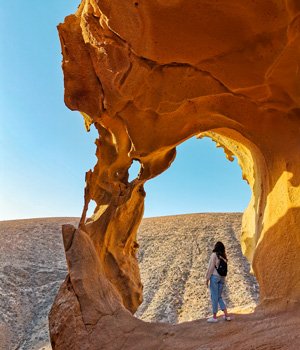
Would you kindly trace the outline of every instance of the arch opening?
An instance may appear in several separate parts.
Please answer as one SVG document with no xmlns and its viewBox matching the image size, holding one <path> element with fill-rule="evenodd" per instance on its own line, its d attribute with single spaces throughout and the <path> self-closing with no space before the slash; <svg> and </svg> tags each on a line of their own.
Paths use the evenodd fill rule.
<svg viewBox="0 0 300 350">
<path fill-rule="evenodd" d="M 171 1 L 167 7 L 156 1 L 137 8 L 129 4 L 113 1 L 105 3 L 84 1 L 79 7 L 76 14 L 69 16 L 58 27 L 62 48 L 65 83 L 65 102 L 70 109 L 84 112 L 95 125 L 100 136 L 96 146 L 97 165 L 86 175 L 85 206 L 93 198 L 97 203 L 97 211 L 91 220 L 85 221 L 84 210 L 79 229 L 67 227 L 63 230 L 65 248 L 70 274 L 60 290 L 53 307 L 50 328 L 51 340 L 63 350 L 65 335 L 80 335 L 70 340 L 73 347 L 83 348 L 90 345 L 92 349 L 107 344 L 126 349 L 141 348 L 178 348 L 178 338 L 189 341 L 182 348 L 193 349 L 203 345 L 203 334 L 183 325 L 173 326 L 143 322 L 131 316 L 142 302 L 142 287 L 136 255 L 138 247 L 136 236 L 144 211 L 145 183 L 166 170 L 173 162 L 178 144 L 200 132 L 205 132 L 237 156 L 253 194 L 242 220 L 242 250 L 252 264 L 260 286 L 260 301 L 264 312 L 268 310 L 282 311 L 300 304 L 300 266 L 294 264 L 299 252 L 300 192 L 299 112 L 299 95 L 296 80 L 299 34 L 297 23 L 299 8 L 283 1 L 280 8 L 263 2 L 258 6 L 250 1 L 241 9 L 244 15 L 233 21 L 232 13 L 225 5 L 217 12 L 204 1 L 196 12 L 193 3 Z M 128 171 L 134 158 L 141 162 L 141 173 L 135 180 L 128 182 Z M 205 31 L 200 28 L 210 18 L 218 24 Z M 233 12 L 240 13 L 241 8 L 238 3 L 232 5 Z M 247 326 L 244 336 L 249 337 Z M 259 346 L 265 346 L 262 338 Z M 266 6 L 270 8 L 266 17 Z"/>
<path fill-rule="evenodd" d="M 227 248 L 230 272 L 225 293 L 230 310 L 249 312 L 255 308 L 258 302 L 259 294 L 259 287 L 256 279 L 250 271 L 250 264 L 242 254 L 240 241 L 242 230 L 242 213 L 231 213 L 225 210 L 219 210 L 219 213 L 208 210 L 204 214 L 193 202 L 194 214 L 190 213 L 185 215 L 180 215 L 180 210 L 167 216 L 144 218 L 138 233 L 138 239 L 139 247 L 138 258 L 141 274 L 141 279 L 144 286 L 143 295 L 144 299 L 134 316 L 149 322 L 166 322 L 174 324 L 203 318 L 211 314 L 210 299 L 205 283 L 205 277 L 208 260 L 214 244 L 217 240 L 222 240 Z M 173 180 L 172 187 L 181 201 L 182 195 L 178 188 L 183 177 L 188 185 L 184 187 L 186 193 L 190 185 L 191 188 L 187 198 L 199 195 L 193 187 L 190 170 L 195 171 L 195 167 L 188 166 L 182 159 L 188 157 L 187 150 L 195 144 L 201 151 L 201 143 L 210 140 L 215 141 L 217 148 L 222 148 L 227 159 L 236 163 L 234 151 L 239 159 L 239 164 L 228 164 L 229 169 L 235 165 L 241 170 L 234 180 L 243 183 L 242 178 L 248 182 L 245 186 L 249 191 L 244 193 L 243 212 L 250 199 L 249 183 L 241 168 L 245 161 L 244 150 L 235 151 L 232 145 L 231 150 L 226 147 L 227 138 L 219 139 L 221 135 L 215 132 L 198 134 L 197 138 L 204 138 L 204 140 L 199 140 L 192 138 L 179 145 L 176 158 L 168 170 L 158 177 L 164 176 L 169 183 Z M 172 168 L 177 167 L 177 162 L 182 162 L 186 168 L 184 175 L 177 180 L 174 173 L 170 176 L 165 175 L 172 172 Z M 207 168 L 212 172 L 213 168 L 209 162 L 209 153 L 206 161 L 200 151 L 201 163 L 197 168 Z M 215 154 L 217 158 L 225 159 L 220 150 L 215 149 Z M 235 175 L 225 168 L 219 177 L 226 177 L 226 171 L 232 176 Z M 150 183 L 157 180 L 153 179 L 146 184 L 147 196 L 151 189 Z M 146 197 L 145 205 L 147 209 L 147 197 Z M 172 197 L 167 203 L 174 201 Z M 214 151 L 211 146 L 210 151 Z M 217 166 L 213 169 L 217 171 Z M 163 192 L 163 188 L 159 189 Z"/>
</svg>

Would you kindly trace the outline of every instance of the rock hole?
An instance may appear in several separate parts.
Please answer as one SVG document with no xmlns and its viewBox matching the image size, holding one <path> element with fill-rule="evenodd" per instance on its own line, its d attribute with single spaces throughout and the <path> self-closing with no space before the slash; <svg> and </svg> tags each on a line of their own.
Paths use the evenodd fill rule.
<svg viewBox="0 0 300 350">
<path fill-rule="evenodd" d="M 93 214 L 97 204 L 96 203 L 94 200 L 91 200 L 89 203 L 88 212 L 87 210 L 86 218 L 90 218 Z"/>
<path fill-rule="evenodd" d="M 129 169 L 129 177 L 128 181 L 130 182 L 137 178 L 139 174 L 141 166 L 140 162 L 137 160 L 133 160 L 130 168 Z"/>
<path fill-rule="evenodd" d="M 144 289 L 143 294 L 144 300 L 135 314 L 140 319 L 150 322 L 167 322 L 173 324 L 204 318 L 211 314 L 211 305 L 209 291 L 204 283 L 209 258 L 215 243 L 220 240 L 224 243 L 229 260 L 229 272 L 226 289 L 223 294 L 230 311 L 235 308 L 252 309 L 256 306 L 259 294 L 258 285 L 254 276 L 250 274 L 250 265 L 241 252 L 240 237 L 242 213 L 249 201 L 251 192 L 246 182 L 242 180 L 242 172 L 236 160 L 229 162 L 224 155 L 223 149 L 217 148 L 211 139 L 198 140 L 194 138 L 185 142 L 177 148 L 177 156 L 170 168 L 158 177 L 146 182 L 146 217 L 139 228 L 138 241 L 140 247 L 137 255 Z"/>
</svg>

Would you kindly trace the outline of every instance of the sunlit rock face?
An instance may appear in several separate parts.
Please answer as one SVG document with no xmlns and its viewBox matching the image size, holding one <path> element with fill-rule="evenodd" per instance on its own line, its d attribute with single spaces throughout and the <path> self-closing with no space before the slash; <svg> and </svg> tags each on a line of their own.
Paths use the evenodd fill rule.
<svg viewBox="0 0 300 350">
<path fill-rule="evenodd" d="M 144 183 L 168 169 L 176 155 L 176 146 L 193 136 L 209 136 L 223 147 L 229 160 L 235 155 L 242 169 L 243 177 L 252 189 L 252 198 L 244 214 L 241 244 L 244 253 L 252 263 L 254 272 L 260 284 L 261 306 L 269 310 L 281 310 L 300 302 L 300 265 L 294 262 L 299 261 L 300 239 L 300 5 L 298 0 L 263 0 L 259 1 L 151 0 L 86 0 L 81 3 L 76 14 L 69 16 L 58 27 L 62 47 L 66 105 L 72 110 L 80 111 L 84 117 L 87 130 L 93 123 L 99 133 L 96 154 L 98 161 L 93 170 L 86 173 L 85 203 L 79 230 L 63 229 L 65 246 L 69 267 L 69 277 L 62 286 L 50 314 L 50 329 L 53 348 L 62 349 L 64 337 L 77 325 L 88 338 L 91 327 L 122 329 L 139 326 L 141 335 L 148 326 L 130 316 L 142 302 L 142 288 L 136 256 L 136 233 L 143 215 L 145 193 L 143 187 Z M 132 181 L 128 182 L 128 171 L 134 159 L 141 163 L 140 175 Z M 88 205 L 93 199 L 97 204 L 93 217 L 86 220 Z M 152 325 L 151 332 L 163 332 L 163 325 Z M 107 330 L 103 344 L 113 337 Z M 62 311 L 63 305 L 70 306 Z"/>
</svg>

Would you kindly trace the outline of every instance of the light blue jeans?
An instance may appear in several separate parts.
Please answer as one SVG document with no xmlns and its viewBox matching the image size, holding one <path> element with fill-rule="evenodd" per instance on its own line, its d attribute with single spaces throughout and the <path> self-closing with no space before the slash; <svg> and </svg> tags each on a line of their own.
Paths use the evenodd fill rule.
<svg viewBox="0 0 300 350">
<path fill-rule="evenodd" d="M 222 311 L 223 310 L 226 309 L 226 305 L 223 300 L 222 297 L 222 293 L 225 280 L 225 278 L 221 276 L 211 275 L 210 280 L 210 288 L 212 305 L 213 313 L 217 314 L 218 308 L 218 303 Z"/>
</svg>

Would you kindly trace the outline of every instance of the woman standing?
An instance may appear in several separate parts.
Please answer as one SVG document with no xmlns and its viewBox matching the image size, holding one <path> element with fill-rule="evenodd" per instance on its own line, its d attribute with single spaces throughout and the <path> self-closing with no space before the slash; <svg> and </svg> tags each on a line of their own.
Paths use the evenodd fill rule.
<svg viewBox="0 0 300 350">
<path fill-rule="evenodd" d="M 220 275 L 217 270 L 220 265 L 221 259 L 227 263 L 227 257 L 225 251 L 225 247 L 222 242 L 218 241 L 215 245 L 213 251 L 210 258 L 207 272 L 206 277 L 206 283 L 207 287 L 210 286 L 211 297 L 213 316 L 207 319 L 207 322 L 217 322 L 218 320 L 217 318 L 218 304 L 224 313 L 224 320 L 230 321 L 231 319 L 227 311 L 226 305 L 222 298 L 222 294 L 223 288 L 225 281 L 225 276 Z"/>
</svg>

